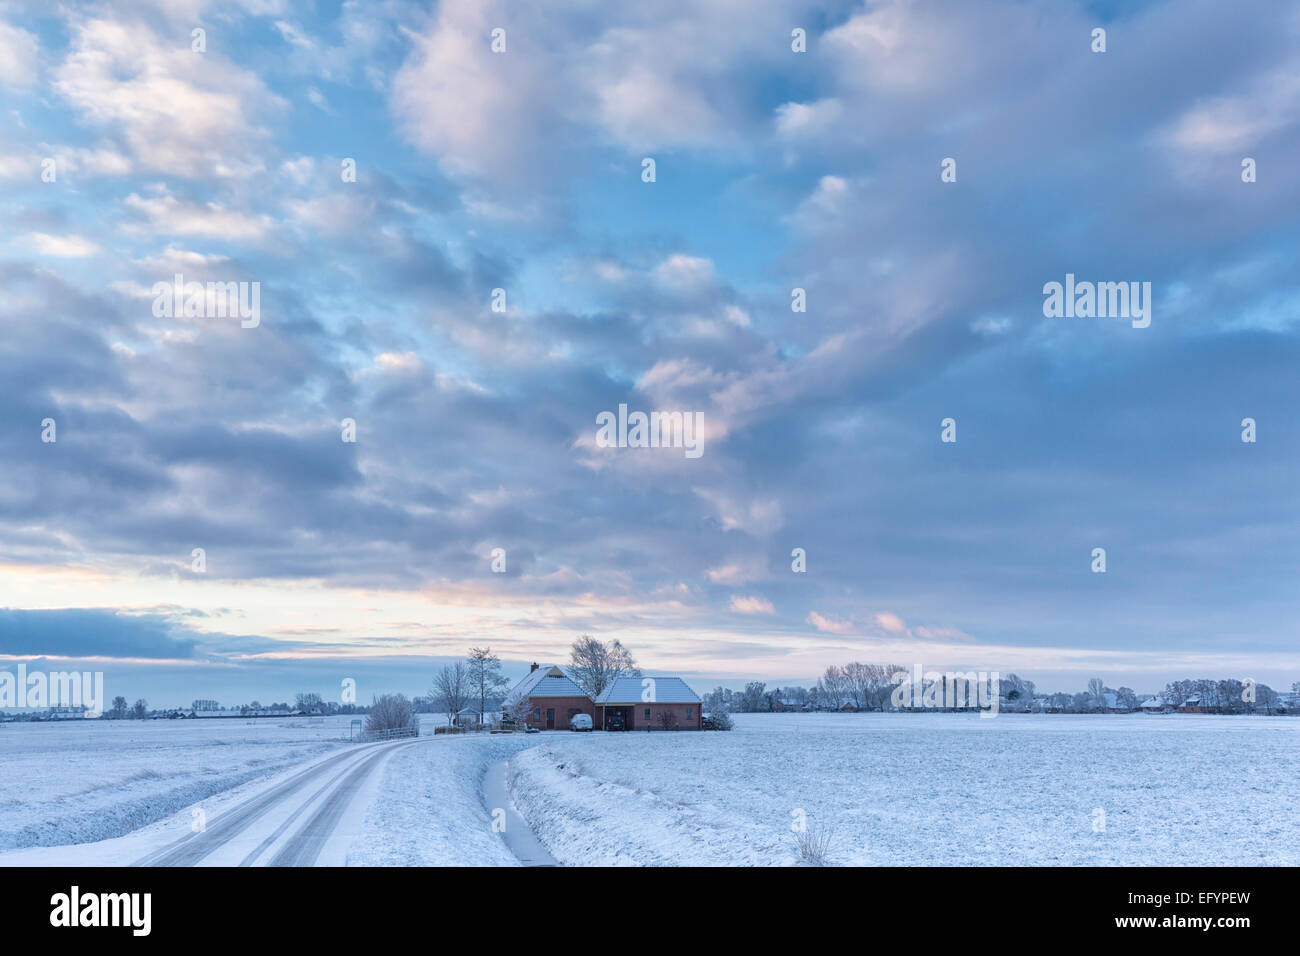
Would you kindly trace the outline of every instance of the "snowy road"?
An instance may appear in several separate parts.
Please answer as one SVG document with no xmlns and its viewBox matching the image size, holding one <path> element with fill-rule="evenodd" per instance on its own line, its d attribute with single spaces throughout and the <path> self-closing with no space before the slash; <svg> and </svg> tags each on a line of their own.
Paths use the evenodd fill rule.
<svg viewBox="0 0 1300 956">
<path fill-rule="evenodd" d="M 355 837 L 368 792 L 377 781 L 379 768 L 400 748 L 429 745 L 429 738 L 416 739 L 354 748 L 320 761 L 220 813 L 202 828 L 134 861 L 136 866 L 292 866 L 343 865 L 349 845 Z"/>
</svg>

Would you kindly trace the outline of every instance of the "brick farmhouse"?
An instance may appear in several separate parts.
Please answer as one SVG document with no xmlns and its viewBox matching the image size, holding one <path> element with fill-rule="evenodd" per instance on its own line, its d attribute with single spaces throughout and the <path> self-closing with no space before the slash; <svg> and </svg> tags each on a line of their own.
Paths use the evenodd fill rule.
<svg viewBox="0 0 1300 956">
<path fill-rule="evenodd" d="M 701 730 L 701 700 L 682 679 L 675 677 L 626 677 L 616 679 L 594 699 L 556 666 L 533 663 L 529 673 L 507 695 L 503 702 L 503 711 L 510 714 L 521 698 L 527 698 L 529 705 L 526 721 L 528 727 L 543 730 L 568 730 L 573 716 L 581 713 L 590 716 L 595 729 L 607 729 L 616 714 L 622 716 L 624 727 L 629 730 L 674 729 Z"/>
<path fill-rule="evenodd" d="M 675 677 L 622 677 L 613 681 L 594 701 L 600 715 L 599 726 L 608 727 L 608 723 L 616 713 L 622 715 L 625 729 L 672 729 L 701 730 L 701 699 L 682 679 Z"/>
<path fill-rule="evenodd" d="M 503 709 L 509 714 L 521 698 L 526 697 L 531 705 L 526 722 L 529 727 L 548 730 L 568 729 L 573 716 L 582 713 L 592 717 L 594 726 L 599 726 L 595 719 L 595 710 L 591 697 L 556 666 L 540 666 L 534 662 L 529 674 L 512 689 L 503 701 Z"/>
</svg>

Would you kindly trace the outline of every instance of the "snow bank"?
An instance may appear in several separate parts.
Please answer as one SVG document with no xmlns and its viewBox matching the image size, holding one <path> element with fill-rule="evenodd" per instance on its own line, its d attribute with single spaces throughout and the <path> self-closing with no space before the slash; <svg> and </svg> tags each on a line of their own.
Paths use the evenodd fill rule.
<svg viewBox="0 0 1300 956">
<path fill-rule="evenodd" d="M 602 734 L 592 747 L 581 747 L 559 739 L 519 754 L 511 760 L 510 788 L 516 807 L 558 862 L 574 865 L 766 865 L 796 862 L 791 845 L 775 827 L 755 826 L 753 820 L 738 816 L 726 794 L 696 788 L 678 789 L 685 776 L 660 772 L 661 766 L 682 755 L 670 751 L 688 736 L 700 738 L 696 743 L 706 743 L 699 734 L 648 735 Z"/>
</svg>

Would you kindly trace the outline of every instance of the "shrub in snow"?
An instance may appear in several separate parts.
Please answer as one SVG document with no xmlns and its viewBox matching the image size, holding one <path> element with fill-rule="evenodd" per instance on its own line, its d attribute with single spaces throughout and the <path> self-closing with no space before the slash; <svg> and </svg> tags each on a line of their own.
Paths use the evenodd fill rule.
<svg viewBox="0 0 1300 956">
<path fill-rule="evenodd" d="M 729 713 L 722 711 L 710 713 L 711 729 L 722 731 L 728 731 L 732 730 L 734 725 Z"/>
<path fill-rule="evenodd" d="M 831 829 L 814 824 L 808 824 L 801 830 L 796 831 L 795 835 L 800 860 L 807 865 L 821 866 L 829 864 L 835 835 Z"/>
<path fill-rule="evenodd" d="M 411 701 L 402 694 L 380 696 L 374 700 L 365 727 L 366 732 L 376 732 L 414 728 L 414 716 Z"/>
</svg>

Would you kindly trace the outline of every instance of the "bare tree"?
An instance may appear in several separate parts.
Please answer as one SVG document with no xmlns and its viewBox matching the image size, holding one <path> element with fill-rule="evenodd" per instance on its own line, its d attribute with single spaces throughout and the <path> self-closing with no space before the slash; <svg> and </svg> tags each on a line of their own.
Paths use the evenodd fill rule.
<svg viewBox="0 0 1300 956">
<path fill-rule="evenodd" d="M 767 703 L 765 695 L 765 682 L 752 681 L 747 683 L 740 697 L 740 711 L 747 713 L 764 712 L 767 708 Z"/>
<path fill-rule="evenodd" d="M 825 703 L 833 710 L 839 710 L 848 694 L 848 681 L 843 668 L 837 665 L 829 665 L 826 670 L 818 685 Z"/>
<path fill-rule="evenodd" d="M 137 700 L 133 706 L 132 713 L 132 718 L 142 720 L 146 718 L 148 714 L 148 704 L 146 700 L 142 698 Z"/>
<path fill-rule="evenodd" d="M 606 644 L 588 635 L 582 635 L 572 644 L 568 676 L 594 699 L 618 678 L 626 676 L 642 676 L 630 652 L 617 639 Z"/>
<path fill-rule="evenodd" d="M 670 709 L 663 709 L 658 715 L 657 720 L 661 729 L 666 731 L 678 729 L 678 720 L 676 714 Z"/>
<path fill-rule="evenodd" d="M 521 695 L 509 703 L 509 715 L 517 727 L 526 729 L 528 721 L 531 717 L 533 708 L 529 696 Z"/>
<path fill-rule="evenodd" d="M 410 700 L 400 693 L 374 698 L 365 726 L 366 732 L 377 732 L 410 729 L 414 729 L 414 715 Z"/>
<path fill-rule="evenodd" d="M 501 663 L 499 658 L 492 654 L 490 648 L 471 648 L 470 656 L 467 663 L 468 685 L 472 699 L 477 696 L 480 704 L 480 723 L 482 723 L 486 710 L 487 699 L 503 692 L 508 686 L 508 682 L 501 673 Z"/>
<path fill-rule="evenodd" d="M 872 675 L 869 665 L 856 662 L 851 662 L 840 669 L 844 679 L 844 687 L 846 694 L 852 701 L 857 710 L 865 709 L 869 696 L 872 683 Z"/>
<path fill-rule="evenodd" d="M 1088 694 L 1095 702 L 1098 708 L 1104 712 L 1105 708 L 1105 688 L 1104 681 L 1100 678 L 1094 678 L 1089 680 L 1088 685 Z"/>
<path fill-rule="evenodd" d="M 469 703 L 470 695 L 469 673 L 464 662 L 458 661 L 451 665 L 445 665 L 435 676 L 430 695 L 446 707 L 449 727 L 455 715 Z"/>
</svg>

